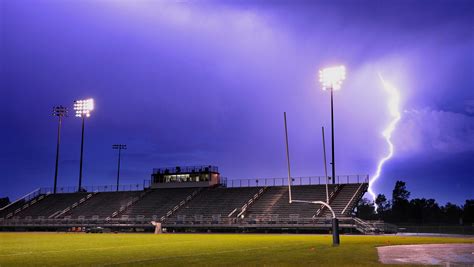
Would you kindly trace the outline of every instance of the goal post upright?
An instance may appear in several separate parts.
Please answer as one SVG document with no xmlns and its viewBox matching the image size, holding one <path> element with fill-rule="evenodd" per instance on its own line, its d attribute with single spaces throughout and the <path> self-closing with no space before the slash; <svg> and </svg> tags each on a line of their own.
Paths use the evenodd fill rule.
<svg viewBox="0 0 474 267">
<path fill-rule="evenodd" d="M 289 198 L 289 202 L 291 205 L 292 201 L 292 197 L 291 186 L 292 180 L 291 176 L 290 159 L 289 149 L 288 138 L 287 123 L 286 112 L 284 112 L 284 121 L 285 131 L 286 149 L 287 166 L 288 172 L 288 182 Z"/>
<path fill-rule="evenodd" d="M 339 223 L 335 213 L 331 206 L 329 205 L 328 184 L 328 180 L 326 164 L 325 140 L 324 137 L 324 127 L 322 127 L 323 150 L 324 156 L 324 163 L 326 179 L 326 202 L 322 201 L 294 200 L 292 198 L 292 194 L 291 187 L 292 183 L 290 162 L 290 158 L 288 136 L 288 132 L 286 112 L 284 112 L 284 123 L 285 133 L 286 149 L 286 153 L 288 176 L 288 182 L 289 202 L 290 204 L 294 202 L 296 203 L 300 203 L 319 204 L 324 206 L 328 208 L 332 215 L 332 221 L 331 219 L 332 228 L 333 246 L 337 246 L 340 244 L 339 229 Z"/>
</svg>

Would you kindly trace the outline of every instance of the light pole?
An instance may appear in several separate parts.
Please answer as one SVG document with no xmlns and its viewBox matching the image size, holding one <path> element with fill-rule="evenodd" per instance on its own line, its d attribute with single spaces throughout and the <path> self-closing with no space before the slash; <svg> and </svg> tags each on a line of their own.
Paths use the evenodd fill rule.
<svg viewBox="0 0 474 267">
<path fill-rule="evenodd" d="M 86 118 L 90 117 L 90 113 L 94 108 L 94 100 L 92 99 L 87 99 L 85 100 L 78 100 L 74 101 L 74 104 L 75 116 L 78 117 L 82 118 L 82 125 L 81 146 L 80 162 L 79 179 L 78 189 L 79 193 L 81 191 L 82 183 L 82 176 L 83 156 L 84 136 L 85 118 Z"/>
<path fill-rule="evenodd" d="M 113 146 L 112 144 L 112 149 L 117 149 L 118 151 L 118 162 L 117 179 L 117 184 L 116 191 L 119 191 L 119 187 L 120 171 L 121 153 L 122 148 L 123 150 L 127 149 L 126 145 L 124 144 L 114 144 Z"/>
<path fill-rule="evenodd" d="M 60 137 L 62 121 L 62 118 L 67 116 L 67 108 L 60 105 L 61 106 L 57 106 L 53 107 L 53 116 L 57 116 L 58 118 L 58 125 L 57 142 L 56 153 L 55 168 L 54 185 L 53 192 L 55 195 L 57 191 L 57 187 L 58 167 L 59 158 L 60 146 Z"/>
<path fill-rule="evenodd" d="M 341 65 L 342 66 L 331 67 L 320 70 L 320 81 L 322 84 L 324 90 L 330 90 L 331 114 L 331 140 L 332 148 L 331 146 L 332 154 L 331 164 L 332 166 L 332 183 L 335 184 L 336 175 L 335 172 L 335 156 L 334 133 L 334 120 L 333 97 L 333 91 L 341 89 L 342 81 L 345 80 L 346 74 L 345 67 Z"/>
</svg>

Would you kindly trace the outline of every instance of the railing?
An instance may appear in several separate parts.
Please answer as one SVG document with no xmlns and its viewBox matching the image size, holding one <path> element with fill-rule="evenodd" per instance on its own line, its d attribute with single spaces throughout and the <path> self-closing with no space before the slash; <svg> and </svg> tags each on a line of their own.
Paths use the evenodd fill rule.
<svg viewBox="0 0 474 267">
<path fill-rule="evenodd" d="M 328 200 L 329 204 L 328 202 L 329 206 L 334 199 L 336 195 L 340 189 L 340 187 L 338 184 L 334 189 L 329 195 L 328 198 L 329 198 Z M 321 215 L 321 214 L 326 207 L 325 205 L 321 205 L 316 212 L 316 213 L 313 217 L 313 218 Z"/>
<path fill-rule="evenodd" d="M 354 218 L 354 222 L 357 230 L 358 229 L 361 232 L 365 234 L 374 233 L 376 232 L 376 229 L 372 225 L 365 221 L 358 218 Z"/>
<path fill-rule="evenodd" d="M 189 173 L 193 173 L 214 172 L 218 172 L 218 168 L 217 166 L 207 165 L 204 165 L 200 166 L 185 166 L 167 167 L 157 168 L 153 169 L 153 174 L 170 174 Z"/>
<path fill-rule="evenodd" d="M 26 203 L 33 199 L 42 194 L 41 189 L 42 188 L 39 188 L 21 197 L 15 201 L 1 208 L 0 207 L 0 211 L 4 210 L 17 203 L 22 201 L 25 203 Z"/>
<path fill-rule="evenodd" d="M 140 195 L 133 198 L 124 205 L 120 206 L 120 208 L 112 213 L 113 214 L 105 219 L 107 220 L 111 218 L 116 217 L 134 204 L 145 196 L 149 191 L 145 191 L 140 194 Z"/>
<path fill-rule="evenodd" d="M 342 211 L 341 214 L 344 214 L 348 208 L 352 203 L 356 197 L 357 195 L 358 197 L 359 192 L 361 189 L 363 185 L 364 184 L 360 184 L 356 191 L 349 201 L 345 207 Z"/>
<path fill-rule="evenodd" d="M 355 228 L 365 234 L 369 234 L 390 233 L 397 233 L 398 231 L 397 226 L 392 224 L 386 223 L 382 221 L 368 221 L 364 220 L 354 217 Z"/>
<path fill-rule="evenodd" d="M 205 216 L 197 214 L 194 216 L 178 216 L 178 218 L 168 218 L 163 224 L 164 227 L 180 226 L 187 226 L 212 225 L 230 227 L 251 227 L 279 225 L 296 226 L 308 226 L 328 228 L 331 226 L 331 219 L 325 218 L 319 218 L 287 217 L 282 217 L 273 215 L 263 216 L 249 217 L 242 219 L 222 217 L 219 213 L 211 216 Z M 58 227 L 100 226 L 107 227 L 111 227 L 115 226 L 122 227 L 133 227 L 138 225 L 142 227 L 152 227 L 150 218 L 146 218 L 138 215 L 134 218 L 125 217 L 105 219 L 88 219 L 82 218 L 72 219 L 67 217 L 60 219 L 6 219 L 8 220 L 0 219 L 0 226 L 20 227 L 49 227 L 53 226 Z M 341 227 L 355 227 L 354 219 L 350 217 L 342 217 L 338 219 Z"/>
<path fill-rule="evenodd" d="M 78 201 L 74 203 L 70 206 L 62 210 L 60 210 L 54 213 L 47 218 L 58 218 L 63 215 L 70 211 L 70 210 L 74 209 L 96 194 L 98 192 L 93 192 L 95 193 L 90 193 L 86 196 L 82 198 Z"/>
<path fill-rule="evenodd" d="M 80 192 L 113 192 L 117 191 L 117 184 L 113 185 L 109 185 L 87 186 L 82 186 Z M 118 191 L 140 191 L 145 189 L 146 183 L 141 184 L 137 184 L 119 185 Z M 57 193 L 75 193 L 79 191 L 77 186 L 66 186 L 62 187 L 57 187 Z M 44 187 L 39 189 L 42 194 L 50 194 L 54 191 L 52 187 Z"/>
<path fill-rule="evenodd" d="M 265 187 L 263 187 L 242 206 L 239 213 L 237 214 L 237 218 L 238 218 L 243 214 L 244 214 L 249 207 L 264 193 L 267 188 Z M 228 217 L 230 217 L 230 215 L 234 213 L 233 211 Z"/>
<path fill-rule="evenodd" d="M 172 216 L 179 208 L 183 206 L 194 198 L 202 189 L 203 188 L 197 188 L 199 189 L 195 190 L 183 200 L 177 205 L 172 209 L 167 212 L 165 216 L 163 216 L 160 218 L 161 222 L 165 221 L 168 217 Z"/>
<path fill-rule="evenodd" d="M 225 179 L 221 178 L 221 184 L 226 187 L 230 188 L 235 187 L 247 187 L 270 186 L 288 186 L 288 178 L 265 178 L 243 179 Z M 326 176 L 310 176 L 306 177 L 293 177 L 292 185 L 296 186 L 301 185 L 319 185 L 326 184 Z M 369 175 L 337 175 L 335 183 L 338 184 L 348 184 L 369 183 Z M 328 184 L 332 184 L 332 180 L 328 180 Z"/>
</svg>

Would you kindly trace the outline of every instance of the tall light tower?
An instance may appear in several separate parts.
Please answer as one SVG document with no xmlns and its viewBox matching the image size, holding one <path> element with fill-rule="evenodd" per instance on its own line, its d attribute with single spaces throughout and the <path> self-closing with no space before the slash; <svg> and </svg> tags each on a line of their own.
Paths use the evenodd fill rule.
<svg viewBox="0 0 474 267">
<path fill-rule="evenodd" d="M 341 89 L 342 82 L 346 77 L 346 72 L 345 68 L 342 64 L 341 66 L 331 67 L 320 70 L 320 81 L 322 84 L 324 90 L 330 90 L 331 112 L 331 124 L 332 160 L 331 164 L 332 166 L 332 183 L 335 184 L 336 175 L 335 172 L 335 161 L 334 130 L 334 120 L 333 97 L 333 91 Z"/>
<path fill-rule="evenodd" d="M 118 163 L 117 178 L 117 182 L 116 191 L 119 191 L 119 187 L 120 171 L 121 154 L 121 150 L 123 150 L 127 149 L 126 145 L 124 144 L 114 144 L 113 146 L 112 144 L 112 149 L 117 149 L 118 151 Z"/>
<path fill-rule="evenodd" d="M 62 119 L 63 117 L 67 117 L 67 108 L 60 105 L 61 106 L 57 106 L 53 107 L 53 116 L 57 116 L 58 118 L 58 127 L 57 140 L 56 155 L 55 168 L 54 185 L 53 192 L 55 195 L 57 191 L 57 187 L 58 167 L 59 158 L 60 146 L 60 136 L 62 123 Z"/>
<path fill-rule="evenodd" d="M 82 183 L 82 175 L 83 157 L 84 135 L 85 118 L 86 118 L 90 117 L 90 113 L 94 108 L 94 100 L 92 99 L 87 99 L 85 100 L 78 100 L 74 101 L 74 104 L 75 116 L 78 117 L 82 118 L 82 127 L 81 146 L 80 163 L 79 180 L 78 189 L 79 193 L 81 191 Z"/>
</svg>

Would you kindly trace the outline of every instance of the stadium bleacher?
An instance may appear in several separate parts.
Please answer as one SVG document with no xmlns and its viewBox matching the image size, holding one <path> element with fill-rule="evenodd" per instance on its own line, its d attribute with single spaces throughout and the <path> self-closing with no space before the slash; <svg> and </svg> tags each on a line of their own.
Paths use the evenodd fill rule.
<svg viewBox="0 0 474 267">
<path fill-rule="evenodd" d="M 148 219 L 157 220 L 166 215 L 167 212 L 171 210 L 182 201 L 184 200 L 195 191 L 198 189 L 196 188 L 171 188 L 167 189 L 152 189 L 147 192 L 145 196 L 138 201 L 121 214 L 121 216 L 127 216 L 130 218 L 144 218 Z"/>
<path fill-rule="evenodd" d="M 44 199 L 41 200 L 27 208 L 14 215 L 14 218 L 32 219 L 41 218 L 48 218 L 55 213 L 64 209 L 83 198 L 88 194 L 86 193 L 62 193 L 58 194 L 51 194 L 45 195 Z"/>
<path fill-rule="evenodd" d="M 341 184 L 340 189 L 334 194 L 336 194 L 334 198 L 330 203 L 331 206 L 337 217 L 338 216 L 350 216 L 351 213 L 362 195 L 366 192 L 368 185 L 366 184 Z M 328 217 L 332 216 L 330 212 L 327 208 L 324 208 L 322 215 L 324 217 Z"/>
<path fill-rule="evenodd" d="M 132 191 L 106 192 L 82 192 L 50 194 L 48 190 L 19 201 L 5 208 L 0 209 L 0 227 L 5 226 L 29 225 L 36 227 L 43 225 L 50 227 L 60 224 L 62 227 L 78 225 L 124 225 L 130 227 L 151 227 L 151 221 L 161 221 L 165 227 L 207 227 L 211 225 L 220 225 L 227 227 L 256 227 L 268 225 L 300 225 L 305 224 L 311 227 L 327 227 L 327 219 L 331 217 L 330 211 L 319 204 L 289 202 L 288 186 L 274 185 L 283 179 L 278 179 L 270 186 L 253 186 L 247 183 L 235 183 L 229 188 L 225 184 L 202 187 L 154 188 Z M 368 183 L 359 181 L 357 176 L 357 182 L 328 185 L 330 199 L 329 203 L 339 218 L 350 219 L 354 208 L 367 190 Z M 301 184 L 292 186 L 292 199 L 304 201 L 326 201 L 326 184 Z M 234 184 L 246 184 L 243 188 Z"/>
<path fill-rule="evenodd" d="M 289 203 L 289 196 L 288 187 L 284 186 L 277 187 L 270 187 L 255 204 L 248 209 L 246 216 L 257 221 L 274 220 L 278 218 L 278 220 L 286 220 L 291 218 L 312 218 L 316 216 L 316 212 L 319 206 L 308 203 Z M 312 201 L 326 201 L 326 189 L 325 185 L 305 185 L 301 186 L 292 186 L 292 198 L 294 199 Z M 329 184 L 328 189 L 329 193 L 333 192 L 337 186 Z"/>
<path fill-rule="evenodd" d="M 172 219 L 183 223 L 190 220 L 194 222 L 218 222 L 222 218 L 226 218 L 235 210 L 239 209 L 261 189 L 257 187 L 227 188 L 219 187 L 211 187 L 203 190 L 190 202 L 175 213 Z"/>
<path fill-rule="evenodd" d="M 120 209 L 120 207 L 124 206 L 135 197 L 139 197 L 142 192 L 140 191 L 125 191 L 123 192 L 100 192 L 96 194 L 88 200 L 68 212 L 61 215 L 61 218 L 81 218 L 85 219 L 89 218 L 98 219 L 104 219 L 111 216 L 116 211 Z"/>
</svg>

